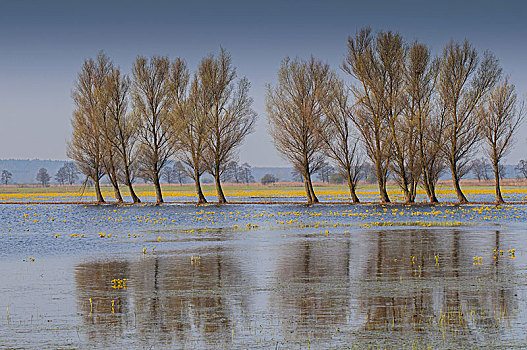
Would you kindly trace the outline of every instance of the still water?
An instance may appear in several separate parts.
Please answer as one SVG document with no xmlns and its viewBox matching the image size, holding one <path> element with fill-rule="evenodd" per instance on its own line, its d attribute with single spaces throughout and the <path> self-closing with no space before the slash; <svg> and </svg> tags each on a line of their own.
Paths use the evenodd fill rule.
<svg viewBox="0 0 527 350">
<path fill-rule="evenodd" d="M 398 348 L 526 347 L 527 312 L 527 223 L 524 206 L 363 206 L 235 205 L 198 207 L 189 205 L 141 206 L 85 206 L 3 205 L 0 214 L 0 347 L 9 348 L 226 348 L 298 349 L 333 348 Z"/>
</svg>

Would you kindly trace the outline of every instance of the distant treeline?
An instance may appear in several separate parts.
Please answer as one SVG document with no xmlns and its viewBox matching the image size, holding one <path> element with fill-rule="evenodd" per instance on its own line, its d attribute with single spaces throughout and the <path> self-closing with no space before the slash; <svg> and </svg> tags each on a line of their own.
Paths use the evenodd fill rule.
<svg viewBox="0 0 527 350">
<path fill-rule="evenodd" d="M 35 177 L 43 167 L 50 176 L 49 184 L 67 185 L 83 183 L 85 179 L 81 177 L 73 162 L 54 160 L 38 160 L 9 159 L 0 161 L 0 184 L 7 185 L 42 184 Z M 253 167 L 247 163 L 240 164 L 235 161 L 231 161 L 222 175 L 222 182 L 245 184 L 245 183 L 262 182 L 262 178 L 268 175 L 273 175 L 273 181 L 268 183 L 293 181 L 298 182 L 303 182 L 302 175 L 292 168 L 284 167 Z M 161 178 L 163 183 L 174 184 L 188 184 L 193 180 L 181 171 L 181 163 L 171 159 L 162 170 Z M 346 180 L 337 167 L 332 166 L 328 161 L 316 172 L 316 179 L 324 183 L 333 184 L 345 184 Z M 484 158 L 472 160 L 471 172 L 464 178 L 482 181 L 492 179 L 490 163 Z M 527 163 L 521 162 L 516 165 L 504 165 L 500 175 L 504 179 L 527 179 Z M 365 164 L 365 173 L 362 177 L 363 182 L 370 183 L 376 182 L 376 175 L 371 166 Z M 202 183 L 213 183 L 212 177 L 203 176 Z M 439 179 L 449 179 L 448 174 L 444 173 Z M 134 183 L 146 182 L 142 179 L 136 178 Z M 106 178 L 102 178 L 101 183 L 110 183 Z M 88 185 L 93 185 L 93 181 L 88 181 Z"/>
<path fill-rule="evenodd" d="M 38 183 L 43 184 L 35 177 L 41 169 L 45 169 L 50 178 L 48 183 L 53 183 L 61 185 L 74 184 L 82 183 L 85 179 L 79 176 L 79 172 L 74 162 L 55 160 L 45 160 L 35 159 L 31 160 L 17 159 L 0 159 L 0 174 L 2 174 L 0 184 L 4 185 L 13 184 L 33 184 Z M 225 171 L 222 174 L 222 181 L 236 183 L 246 183 L 255 181 L 255 176 L 258 179 L 268 172 L 279 174 L 282 181 L 290 181 L 290 168 L 270 167 L 272 168 L 258 167 L 253 167 L 247 163 L 240 164 L 236 161 L 232 161 L 227 164 Z M 179 183 L 184 184 L 192 180 L 182 170 L 183 164 L 179 161 L 169 160 L 161 172 L 161 178 L 164 183 Z M 138 177 L 134 179 L 134 183 L 145 181 L 144 179 Z M 213 182 L 213 178 L 205 177 L 203 182 Z M 105 183 L 109 182 L 106 177 L 100 180 Z M 89 180 L 90 185 L 94 184 Z"/>
<path fill-rule="evenodd" d="M 327 64 L 312 57 L 306 60 L 285 58 L 278 72 L 278 81 L 274 86 L 268 85 L 266 99 L 269 130 L 279 153 L 288 160 L 304 182 L 308 203 L 318 202 L 311 180 L 313 174 L 321 171 L 329 158 L 337 173 L 348 183 L 352 201 L 359 202 L 356 190 L 357 182 L 372 173 L 378 184 L 381 202 L 390 202 L 386 187 L 390 176 L 398 183 L 408 203 L 414 202 L 419 185 L 425 190 L 430 202 L 437 202 L 435 188 L 440 176 L 449 171 L 459 202 L 468 202 L 460 186 L 460 179 L 472 169 L 479 178 L 492 173 L 495 180 L 497 201 L 503 202 L 499 183 L 504 171 L 502 160 L 512 146 L 514 137 L 526 114 L 513 86 L 503 74 L 496 57 L 490 52 L 478 53 L 469 42 L 450 42 L 439 57 L 433 57 L 427 45 L 416 41 L 409 43 L 400 34 L 389 31 L 374 33 L 367 27 L 348 38 L 347 53 L 340 69 L 352 80 L 345 82 Z M 73 132 L 67 153 L 84 177 L 94 182 L 98 202 L 104 202 L 98 183 L 105 174 L 113 186 L 117 202 L 122 200 L 118 184 L 128 185 L 133 202 L 141 202 L 133 190 L 134 177 L 139 177 L 154 184 L 158 203 L 163 202 L 160 179 L 170 159 L 177 159 L 179 172 L 194 181 L 199 203 L 206 203 L 200 180 L 206 172 L 214 178 L 219 203 L 227 202 L 221 184 L 243 141 L 253 130 L 256 117 L 249 94 L 250 83 L 246 78 L 236 79 L 236 68 L 232 66 L 230 55 L 222 48 L 219 54 L 203 58 L 194 72 L 189 71 L 183 59 L 155 56 L 147 58 L 139 56 L 133 64 L 130 78 L 102 52 L 94 59 L 86 59 L 78 74 L 72 94 L 75 107 L 72 120 Z M 475 154 L 481 151 L 486 157 L 476 159 Z M 265 182 L 277 179 L 273 176 L 266 176 Z"/>
</svg>

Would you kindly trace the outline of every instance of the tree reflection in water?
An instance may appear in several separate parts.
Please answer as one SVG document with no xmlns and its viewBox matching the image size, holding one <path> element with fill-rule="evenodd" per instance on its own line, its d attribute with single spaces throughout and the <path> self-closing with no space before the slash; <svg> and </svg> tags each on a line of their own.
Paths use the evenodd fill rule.
<svg viewBox="0 0 527 350">
<path fill-rule="evenodd" d="M 483 266 L 474 266 L 472 257 L 476 247 L 478 251 L 492 252 L 494 248 L 499 249 L 499 230 L 495 234 L 496 240 L 490 240 L 488 234 L 475 243 L 474 237 L 469 237 L 473 233 L 456 229 L 443 230 L 400 230 L 371 232 L 373 236 L 368 254 L 369 258 L 360 278 L 362 282 L 357 284 L 359 290 L 360 316 L 364 319 L 362 330 L 364 336 L 368 336 L 369 331 L 383 332 L 385 337 L 389 338 L 391 334 L 385 332 L 402 332 L 426 337 L 431 341 L 447 337 L 451 339 L 455 337 L 457 342 L 468 342 L 485 337 L 494 337 L 496 332 L 488 329 L 499 330 L 505 326 L 504 321 L 509 321 L 517 304 L 514 289 L 510 283 L 503 283 L 502 276 L 512 273 L 512 264 L 504 258 L 495 260 L 489 259 L 492 255 L 487 253 L 486 262 Z M 439 258 L 436 266 L 434 257 L 437 253 Z"/>
<path fill-rule="evenodd" d="M 203 346 L 212 346 L 219 343 L 226 344 L 230 341 L 233 317 L 239 318 L 244 312 L 239 308 L 243 306 L 244 297 L 237 292 L 229 293 L 230 288 L 223 287 L 241 285 L 243 276 L 237 267 L 225 253 L 221 247 L 202 256 L 199 263 L 191 264 L 189 256 L 152 256 L 126 262 L 112 262 L 96 261 L 76 266 L 76 274 L 78 309 L 82 315 L 89 343 L 103 344 L 119 339 L 134 338 L 144 344 L 184 344 L 192 339 L 203 341 Z M 128 278 L 127 289 L 113 290 L 110 281 L 114 278 Z M 116 300 L 115 314 L 111 314 L 111 300 Z M 94 306 L 92 315 L 88 298 L 92 298 Z"/>
<path fill-rule="evenodd" d="M 461 345 L 467 345 L 476 340 L 490 343 L 504 331 L 519 306 L 511 277 L 514 272 L 512 260 L 505 256 L 492 259 L 493 249 L 503 249 L 499 232 L 475 234 L 472 230 L 446 228 L 442 229 L 395 229 L 369 230 L 347 236 L 328 238 L 300 235 L 282 242 L 266 241 L 260 248 L 219 242 L 197 252 L 167 251 L 146 257 L 108 261 L 93 261 L 77 265 L 75 275 L 77 306 L 83 322 L 82 329 L 89 344 L 108 344 L 117 339 L 125 343 L 146 346 L 170 344 L 176 347 L 243 347 L 270 346 L 296 343 L 320 347 L 405 340 L 433 344 L 449 339 Z M 113 290 L 110 280 L 128 278 L 127 288 Z M 474 252 L 487 253 L 481 266 L 472 265 Z M 198 262 L 191 263 L 190 255 L 202 255 Z M 90 315 L 89 297 L 92 301 L 93 309 Z"/>
</svg>

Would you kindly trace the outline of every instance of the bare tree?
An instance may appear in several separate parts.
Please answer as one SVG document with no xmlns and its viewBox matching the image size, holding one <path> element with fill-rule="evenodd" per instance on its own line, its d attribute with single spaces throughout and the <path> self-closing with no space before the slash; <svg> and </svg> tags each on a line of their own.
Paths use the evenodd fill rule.
<svg viewBox="0 0 527 350">
<path fill-rule="evenodd" d="M 38 172 L 37 171 L 36 179 L 41 185 L 46 187 L 48 186 L 51 179 L 50 175 L 48 173 L 46 168 L 40 168 Z"/>
<path fill-rule="evenodd" d="M 223 174 L 223 181 L 234 182 L 239 183 L 240 181 L 240 167 L 237 161 L 233 160 L 232 159 L 227 165 L 225 170 Z"/>
<path fill-rule="evenodd" d="M 221 186 L 221 176 L 227 165 L 236 155 L 236 151 L 247 135 L 253 132 L 256 114 L 251 107 L 253 101 L 249 94 L 250 82 L 244 77 L 235 85 L 234 80 L 236 76 L 236 71 L 231 62 L 231 56 L 222 48 L 218 58 L 211 55 L 203 59 L 199 67 L 198 72 L 203 91 L 205 108 L 207 112 L 207 124 L 209 129 L 207 147 L 204 156 L 208 172 L 214 177 L 219 204 L 227 202 Z"/>
<path fill-rule="evenodd" d="M 131 113 L 127 113 L 128 105 L 128 98 L 131 82 L 128 76 L 121 74 L 120 68 L 112 67 L 106 83 L 106 91 L 108 99 L 108 110 L 105 127 L 106 142 L 108 143 L 108 148 L 112 150 L 111 156 L 112 158 L 111 167 L 119 169 L 122 180 L 128 188 L 133 202 L 137 204 L 141 202 L 134 190 L 132 180 L 137 154 L 137 142 L 139 134 L 140 119 L 135 115 Z M 113 178 L 114 182 L 119 181 L 116 175 Z M 113 172 L 117 175 L 117 171 Z"/>
<path fill-rule="evenodd" d="M 308 203 L 317 203 L 318 199 L 315 194 L 310 176 L 319 169 L 324 159 L 321 151 L 323 142 L 318 131 L 321 126 L 321 117 L 323 113 L 318 94 L 325 95 L 324 90 L 328 89 L 328 82 L 332 73 L 327 65 L 311 57 L 308 61 L 298 59 L 292 60 L 286 58 L 282 63 L 278 75 L 278 84 L 275 88 L 267 87 L 267 105 L 269 129 L 274 141 L 275 146 L 281 155 L 292 163 L 294 169 L 301 173 L 304 179 L 306 194 Z"/>
<path fill-rule="evenodd" d="M 67 179 L 66 169 L 64 167 L 60 167 L 55 176 L 55 180 L 56 180 L 58 184 L 63 185 L 66 183 Z"/>
<path fill-rule="evenodd" d="M 78 171 L 76 166 L 74 162 L 68 162 L 65 162 L 62 168 L 66 169 L 65 170 L 66 179 L 66 183 L 70 185 L 74 184 L 78 179 Z"/>
<path fill-rule="evenodd" d="M 485 141 L 484 148 L 491 161 L 494 172 L 496 197 L 497 203 L 504 203 L 501 192 L 500 185 L 500 180 L 501 176 L 500 169 L 502 159 L 510 150 L 513 144 L 513 139 L 525 117 L 523 105 L 518 107 L 518 100 L 514 85 L 509 83 L 508 79 L 504 79 L 501 83 L 497 84 L 490 92 L 489 97 L 480 112 L 480 116 L 481 130 Z"/>
<path fill-rule="evenodd" d="M 485 180 L 489 180 L 489 176 L 488 172 L 492 169 L 490 169 L 490 165 L 486 158 L 480 157 L 482 158 L 474 159 L 470 164 L 470 168 L 478 180 L 479 182 L 483 179 Z"/>
<path fill-rule="evenodd" d="M 180 161 L 178 161 L 174 164 L 173 168 L 174 176 L 175 176 L 175 180 L 177 180 L 180 185 L 181 187 L 184 181 L 185 183 L 187 178 L 188 177 L 185 171 L 185 167 L 183 165 Z"/>
<path fill-rule="evenodd" d="M 331 87 L 328 91 L 328 95 L 319 97 L 321 101 L 324 111 L 322 125 L 319 130 L 324 147 L 323 148 L 325 155 L 332 159 L 335 163 L 339 172 L 347 181 L 349 187 L 351 198 L 354 203 L 359 203 L 360 201 L 356 193 L 357 184 L 362 174 L 362 160 L 359 154 L 358 139 L 354 134 L 353 123 L 350 116 L 351 110 L 349 103 L 349 97 L 341 80 L 333 79 Z"/>
<path fill-rule="evenodd" d="M 374 184 L 377 180 L 376 171 L 376 167 L 375 167 L 371 164 L 365 161 L 362 165 L 364 175 L 364 179 L 366 183 L 370 184 Z"/>
<path fill-rule="evenodd" d="M 100 187 L 100 180 L 105 174 L 102 159 L 103 153 L 101 148 L 103 141 L 100 134 L 95 132 L 95 128 L 88 117 L 86 118 L 76 111 L 71 122 L 73 130 L 72 137 L 67 146 L 67 153 L 68 157 L 74 160 L 79 170 L 85 177 L 84 184 L 93 182 L 98 203 L 105 203 Z"/>
<path fill-rule="evenodd" d="M 290 173 L 291 175 L 292 181 L 297 182 L 302 182 L 303 178 L 302 179 L 302 174 L 299 172 L 294 168 L 293 168 Z"/>
<path fill-rule="evenodd" d="M 107 177 L 114 190 L 114 194 L 115 198 L 118 203 L 122 203 L 123 200 L 119 186 L 119 182 L 122 177 L 121 170 L 117 163 L 115 148 L 109 144 L 106 137 L 104 141 L 106 146 L 104 147 L 105 153 L 103 159 L 103 164 L 105 171 Z M 102 127 L 106 130 L 106 125 Z"/>
<path fill-rule="evenodd" d="M 445 166 L 440 153 L 443 144 L 444 112 L 435 106 L 435 90 L 440 63 L 439 59 L 432 59 L 428 48 L 423 44 L 415 42 L 409 49 L 406 76 L 407 107 L 405 109 L 406 120 L 410 123 L 409 128 L 415 135 L 416 142 L 411 144 L 410 156 L 415 158 L 409 161 L 414 180 L 421 173 L 421 183 L 431 203 L 438 202 L 435 192 L 435 188 L 440 175 Z"/>
<path fill-rule="evenodd" d="M 317 174 L 319 179 L 323 182 L 329 183 L 329 179 L 331 174 L 334 172 L 334 168 L 329 164 L 329 162 L 324 161 L 319 169 L 318 168 Z"/>
<path fill-rule="evenodd" d="M 102 136 L 103 148 L 102 164 L 105 169 L 105 172 L 114 190 L 115 199 L 119 202 L 123 202 L 119 187 L 119 176 L 120 169 L 117 165 L 114 148 L 108 140 L 107 132 L 110 128 L 108 121 L 109 115 L 109 107 L 110 97 L 107 90 L 107 84 L 110 77 L 110 73 L 113 68 L 113 64 L 109 57 L 102 51 L 97 55 L 97 76 L 96 85 L 94 91 L 98 102 L 96 105 L 96 114 L 95 114 L 98 125 L 98 131 Z"/>
<path fill-rule="evenodd" d="M 478 109 L 479 104 L 483 101 L 489 90 L 495 85 L 501 74 L 497 59 L 490 52 L 485 52 L 480 65 L 476 50 L 465 40 L 462 44 L 451 42 L 444 48 L 439 77 L 439 90 L 442 107 L 445 111 L 446 121 L 444 132 L 445 136 L 445 142 L 443 146 L 444 155 L 450 168 L 455 191 L 460 203 L 468 202 L 460 187 L 459 181 L 469 170 L 468 165 L 475 149 L 482 136 L 479 120 Z"/>
<path fill-rule="evenodd" d="M 170 66 L 168 58 L 156 56 L 149 59 L 139 56 L 133 64 L 133 74 L 132 103 L 134 116 L 138 118 L 139 122 L 140 137 L 137 161 L 142 177 L 153 183 L 156 191 L 156 200 L 158 204 L 163 203 L 160 181 L 160 172 L 175 151 L 171 133 L 171 122 L 169 114 L 171 109 Z"/>
<path fill-rule="evenodd" d="M 72 94 L 75 109 L 73 113 L 73 117 L 71 121 L 73 130 L 72 137 L 67 146 L 67 155 L 75 161 L 80 172 L 86 176 L 86 180 L 91 179 L 94 183 L 98 203 L 104 202 L 100 188 L 100 179 L 105 175 L 103 160 L 105 153 L 105 139 L 101 130 L 102 120 L 101 113 L 106 113 L 106 100 L 103 93 L 105 81 L 109 68 L 109 61 L 102 51 L 97 57 L 96 61 L 90 58 L 85 60 L 80 72 L 78 74 Z"/>
<path fill-rule="evenodd" d="M 166 166 L 161 170 L 160 175 L 161 173 L 161 178 L 165 180 L 168 184 L 174 183 L 176 181 L 175 172 L 175 167 L 172 167 Z"/>
<path fill-rule="evenodd" d="M 174 163 L 172 167 L 168 167 L 168 166 L 164 168 L 163 169 L 161 173 L 163 178 L 165 179 L 167 183 L 180 183 L 180 187 L 184 181 L 187 177 L 186 173 L 185 168 L 181 162 L 179 161 L 178 161 Z"/>
<path fill-rule="evenodd" d="M 199 76 L 195 74 L 189 88 L 189 73 L 185 63 L 178 58 L 171 66 L 171 92 L 174 106 L 171 113 L 173 131 L 176 136 L 175 143 L 177 143 L 178 152 L 177 156 L 186 167 L 185 169 L 188 176 L 194 180 L 198 203 L 206 203 L 207 201 L 202 191 L 200 179 L 206 169 L 203 155 L 206 149 L 209 133 L 207 113 L 204 104 L 205 97 L 203 91 L 200 81 Z"/>
<path fill-rule="evenodd" d="M 76 167 L 74 163 L 72 162 L 65 162 L 63 166 L 58 170 L 55 176 L 55 180 L 60 184 L 62 185 L 67 184 L 72 184 L 76 181 L 78 180 L 78 172 Z"/>
<path fill-rule="evenodd" d="M 505 179 L 507 174 L 507 170 L 504 164 L 500 164 L 499 167 L 499 176 L 500 180 L 501 180 Z"/>
<path fill-rule="evenodd" d="M 356 100 L 356 106 L 351 118 L 360 133 L 366 150 L 366 154 L 373 164 L 376 172 L 380 195 L 382 202 L 390 202 L 386 188 L 389 165 L 389 161 L 393 152 L 390 132 L 389 113 L 395 113 L 393 109 L 387 111 L 387 89 L 391 80 L 387 72 L 383 60 L 387 60 L 391 58 L 383 56 L 383 47 L 387 36 L 393 37 L 391 33 L 379 33 L 375 41 L 369 28 L 363 28 L 353 37 L 348 37 L 348 53 L 342 65 L 343 70 L 356 80 L 357 84 L 352 86 L 351 90 Z"/>
<path fill-rule="evenodd" d="M 519 174 L 520 175 L 524 177 L 524 179 L 527 179 L 527 161 L 523 160 L 520 160 L 516 166 L 515 169 Z"/>
<path fill-rule="evenodd" d="M 408 47 L 399 33 L 387 32 L 378 33 L 375 44 L 376 53 L 371 64 L 375 67 L 374 71 L 377 82 L 375 86 L 374 93 L 381 103 L 386 116 L 392 147 L 390 167 L 395 179 L 405 195 L 405 203 L 411 203 L 415 201 L 417 187 L 421 173 L 421 169 L 417 150 L 418 150 L 417 126 L 414 113 L 408 113 L 407 74 L 407 57 Z"/>
<path fill-rule="evenodd" d="M 241 182 L 248 184 L 252 182 L 254 182 L 254 178 L 252 174 L 252 169 L 251 165 L 246 162 L 240 166 L 240 178 Z"/>
<path fill-rule="evenodd" d="M 0 176 L 0 180 L 1 184 L 6 185 L 9 183 L 12 178 L 12 174 L 10 171 L 3 169 Z"/>
</svg>

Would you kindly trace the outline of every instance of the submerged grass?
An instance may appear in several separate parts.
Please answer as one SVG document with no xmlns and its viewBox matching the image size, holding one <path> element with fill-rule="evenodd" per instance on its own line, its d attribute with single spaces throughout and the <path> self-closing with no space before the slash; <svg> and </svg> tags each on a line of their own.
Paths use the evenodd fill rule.
<svg viewBox="0 0 527 350">
<path fill-rule="evenodd" d="M 390 221 L 388 222 L 374 222 L 361 225 L 361 227 L 380 227 L 403 226 L 408 226 L 415 227 L 413 226 L 430 227 L 449 227 L 468 226 L 472 226 L 476 224 L 472 223 L 465 222 L 465 223 L 457 221 L 435 222 L 412 221 L 400 222 L 394 222 Z"/>
</svg>

